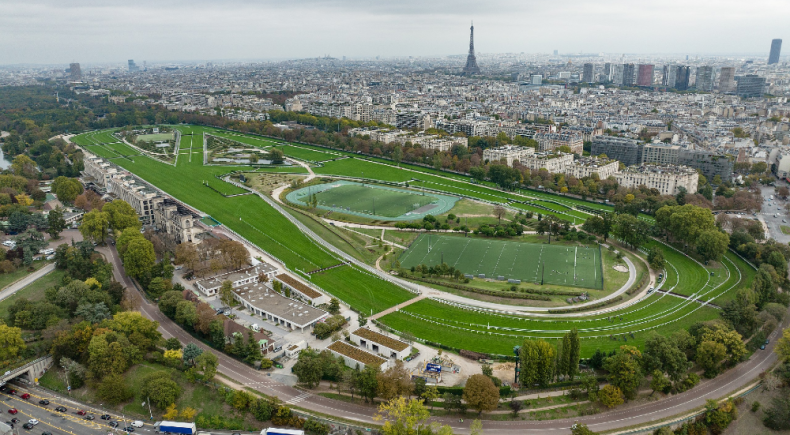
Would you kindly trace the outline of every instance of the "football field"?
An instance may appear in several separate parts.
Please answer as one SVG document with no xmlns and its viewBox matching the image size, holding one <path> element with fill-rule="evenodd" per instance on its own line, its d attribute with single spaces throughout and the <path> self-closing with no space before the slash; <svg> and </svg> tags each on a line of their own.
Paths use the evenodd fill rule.
<svg viewBox="0 0 790 435">
<path fill-rule="evenodd" d="M 581 247 L 517 242 L 513 241 L 422 234 L 399 259 L 401 266 L 408 269 L 421 263 L 430 266 L 439 264 L 443 261 L 466 274 L 471 274 L 477 277 L 482 274 L 485 278 L 500 279 L 517 279 L 523 282 L 538 283 L 599 289 L 603 288 L 600 252 L 598 247 Z"/>
</svg>

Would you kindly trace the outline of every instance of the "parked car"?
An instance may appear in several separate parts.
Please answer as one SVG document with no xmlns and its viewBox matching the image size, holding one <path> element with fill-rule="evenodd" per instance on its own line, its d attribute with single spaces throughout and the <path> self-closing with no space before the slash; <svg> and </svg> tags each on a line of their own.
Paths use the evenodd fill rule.
<svg viewBox="0 0 790 435">
<path fill-rule="evenodd" d="M 44 399 L 43 399 L 38 402 L 41 405 L 49 405 L 50 402 L 48 400 Z"/>
<path fill-rule="evenodd" d="M 18 413 L 18 410 L 14 408 L 10 408 L 8 411 L 8 413 L 14 415 Z"/>
</svg>

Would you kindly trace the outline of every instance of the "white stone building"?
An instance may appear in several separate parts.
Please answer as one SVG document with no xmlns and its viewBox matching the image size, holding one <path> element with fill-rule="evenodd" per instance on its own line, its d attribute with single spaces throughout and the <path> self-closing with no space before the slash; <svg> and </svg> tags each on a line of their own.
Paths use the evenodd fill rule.
<svg viewBox="0 0 790 435">
<path fill-rule="evenodd" d="M 632 166 L 620 172 L 615 173 L 614 176 L 620 185 L 627 188 L 635 188 L 643 185 L 649 188 L 655 188 L 663 195 L 673 195 L 677 194 L 680 187 L 684 187 L 686 191 L 692 193 L 697 192 L 699 175 L 696 170 L 690 168 L 685 166 L 666 166 L 645 165 L 641 166 Z"/>
<path fill-rule="evenodd" d="M 392 338 L 366 328 L 360 328 L 350 334 L 351 341 L 363 348 L 369 350 L 375 354 L 394 359 L 401 360 L 409 355 L 411 351 L 411 346 L 407 343 L 395 338 Z"/>
<path fill-rule="evenodd" d="M 524 147 L 509 145 L 505 146 L 485 149 L 483 152 L 483 157 L 484 161 L 492 162 L 493 163 L 505 159 L 508 166 L 513 166 L 513 161 L 520 161 L 523 157 L 532 156 L 536 151 L 530 147 Z"/>
<path fill-rule="evenodd" d="M 561 173 L 566 166 L 573 161 L 573 154 L 558 152 L 554 153 L 548 152 L 540 152 L 525 156 L 520 159 L 520 163 L 533 171 L 537 171 L 542 168 L 544 168 L 551 173 Z"/>
</svg>

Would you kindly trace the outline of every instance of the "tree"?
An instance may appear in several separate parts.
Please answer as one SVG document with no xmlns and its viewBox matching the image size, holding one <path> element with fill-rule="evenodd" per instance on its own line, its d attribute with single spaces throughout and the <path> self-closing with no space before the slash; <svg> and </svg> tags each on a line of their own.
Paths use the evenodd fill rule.
<svg viewBox="0 0 790 435">
<path fill-rule="evenodd" d="M 82 223 L 79 228 L 80 232 L 85 239 L 91 240 L 97 243 L 103 243 L 106 238 L 107 238 L 109 226 L 109 217 L 107 213 L 104 213 L 98 210 L 92 210 L 83 216 Z"/>
<path fill-rule="evenodd" d="M 176 314 L 177 307 L 180 302 L 184 300 L 181 292 L 177 291 L 166 291 L 160 298 L 158 304 L 159 310 L 169 318 L 174 318 Z"/>
<path fill-rule="evenodd" d="M 665 266 L 665 260 L 663 255 L 663 251 L 658 247 L 654 246 L 648 252 L 647 259 L 651 268 L 655 270 L 662 270 Z"/>
<path fill-rule="evenodd" d="M 790 328 L 786 328 L 788 329 L 783 330 L 782 336 L 778 340 L 774 350 L 779 356 L 782 360 L 786 361 L 790 361 Z"/>
<path fill-rule="evenodd" d="M 189 327 L 193 327 L 197 320 L 197 311 L 194 303 L 190 301 L 184 300 L 177 304 L 176 308 L 175 321 L 180 324 Z"/>
<path fill-rule="evenodd" d="M 385 371 L 378 374 L 378 396 L 385 400 L 389 400 L 399 396 L 410 396 L 412 392 L 411 374 L 404 366 L 403 361 L 397 360 L 395 365 Z"/>
<path fill-rule="evenodd" d="M 609 373 L 608 379 L 611 384 L 619 388 L 628 400 L 635 398 L 640 384 L 643 377 L 641 368 L 642 358 L 641 352 L 636 347 L 624 345 L 620 347 L 619 352 L 605 360 L 604 367 Z"/>
<path fill-rule="evenodd" d="M 719 261 L 721 257 L 727 250 L 729 246 L 729 236 L 724 232 L 713 229 L 700 233 L 696 241 L 697 251 L 706 261 Z"/>
<path fill-rule="evenodd" d="M 126 201 L 120 200 L 115 200 L 107 204 L 106 203 L 102 209 L 103 212 L 107 213 L 110 227 L 117 233 L 119 233 L 128 228 L 132 228 L 139 230 L 141 224 L 136 212 Z"/>
<path fill-rule="evenodd" d="M 98 385 L 97 391 L 97 395 L 99 399 L 108 404 L 114 406 L 131 399 L 133 393 L 131 389 L 126 385 L 126 381 L 122 375 L 118 374 L 110 374 L 103 379 Z"/>
<path fill-rule="evenodd" d="M 440 397 L 440 394 L 438 390 L 438 387 L 434 386 L 427 386 L 425 390 L 421 396 L 426 402 L 430 404 L 431 408 L 433 407 L 433 401 Z"/>
<path fill-rule="evenodd" d="M 578 373 L 578 370 L 580 358 L 580 338 L 577 329 L 573 328 L 568 334 L 570 346 L 565 348 L 565 350 L 568 354 L 568 366 L 567 373 L 572 381 Z"/>
<path fill-rule="evenodd" d="M 225 307 L 230 307 L 234 302 L 232 282 L 228 280 L 223 281 L 219 290 L 219 296 L 221 301 Z"/>
<path fill-rule="evenodd" d="M 339 300 L 336 298 L 332 298 L 330 301 L 329 307 L 328 308 L 328 312 L 333 315 L 337 315 L 340 311 L 340 307 Z"/>
<path fill-rule="evenodd" d="M 649 231 L 649 227 L 647 223 L 630 214 L 619 214 L 615 219 L 614 234 L 624 242 L 629 245 L 634 249 L 638 248 L 647 241 Z"/>
<path fill-rule="evenodd" d="M 149 272 L 156 262 L 156 256 L 151 242 L 143 238 L 133 240 L 129 243 L 123 258 L 124 267 L 127 274 L 138 279 L 142 278 Z"/>
<path fill-rule="evenodd" d="M 27 178 L 36 178 L 37 166 L 35 162 L 26 155 L 20 154 L 15 157 L 11 166 L 11 169 L 14 174 L 20 176 Z"/>
<path fill-rule="evenodd" d="M 0 324 L 0 361 L 10 361 L 15 359 L 20 353 L 26 349 L 25 343 L 21 336 L 21 329 L 17 327 L 10 327 L 4 324 Z"/>
<path fill-rule="evenodd" d="M 790 399 L 787 395 L 781 396 L 772 399 L 771 406 L 765 409 L 764 422 L 765 426 L 774 430 L 786 430 L 790 429 Z"/>
<path fill-rule="evenodd" d="M 59 207 L 55 209 L 50 211 L 47 218 L 48 222 L 48 233 L 52 239 L 58 239 L 61 232 L 65 229 L 66 225 L 64 217 L 63 209 Z"/>
<path fill-rule="evenodd" d="M 182 349 L 182 345 L 180 341 L 176 338 L 175 337 L 171 337 L 165 341 L 165 349 L 170 350 L 180 350 Z"/>
<path fill-rule="evenodd" d="M 88 366 L 94 378 L 99 379 L 111 374 L 121 374 L 129 367 L 132 362 L 142 359 L 137 346 L 132 345 L 124 335 L 113 332 L 109 332 L 95 336 L 90 341 L 88 348 Z"/>
<path fill-rule="evenodd" d="M 663 373 L 667 373 L 672 380 L 677 381 L 686 373 L 689 365 L 686 354 L 680 346 L 681 343 L 674 337 L 667 337 L 652 330 L 645 341 L 644 351 L 642 355 L 643 372 L 648 373 L 658 370 Z"/>
<path fill-rule="evenodd" d="M 555 355 L 555 349 L 548 342 L 541 340 L 526 340 L 519 350 L 519 356 L 521 363 L 520 380 L 522 385 L 530 389 L 535 383 L 545 387 L 551 382 L 553 375 L 553 366 Z"/>
<path fill-rule="evenodd" d="M 32 263 L 33 259 L 33 255 L 37 254 L 42 249 L 46 247 L 49 243 L 45 240 L 45 236 L 34 228 L 29 228 L 14 238 L 18 248 L 22 248 L 24 255 L 24 264 L 28 265 Z"/>
<path fill-rule="evenodd" d="M 196 245 L 189 243 L 181 243 L 176 246 L 175 255 L 175 264 L 180 265 L 184 265 L 187 269 L 194 270 L 195 266 L 200 260 Z"/>
<path fill-rule="evenodd" d="M 485 411 L 495 410 L 499 402 L 499 391 L 490 378 L 482 374 L 475 374 L 468 379 L 463 393 L 463 400 L 471 407 L 477 410 L 479 414 Z"/>
<path fill-rule="evenodd" d="M 412 435 L 432 433 L 436 432 L 443 433 L 453 433 L 447 425 L 440 429 L 432 428 L 428 421 L 430 413 L 424 406 L 421 400 L 414 399 L 408 400 L 403 397 L 398 397 L 380 405 L 378 413 L 373 419 L 377 421 L 385 421 L 380 432 L 385 435 Z"/>
<path fill-rule="evenodd" d="M 311 389 L 318 385 L 323 374 L 321 362 L 318 353 L 311 349 L 305 349 L 300 352 L 297 361 L 292 368 L 292 372 L 296 375 L 299 382 Z"/>
<path fill-rule="evenodd" d="M 220 243 L 219 247 L 230 268 L 235 269 L 239 269 L 250 262 L 250 256 L 249 252 L 242 243 L 231 240 L 225 240 Z"/>
<path fill-rule="evenodd" d="M 621 390 L 617 387 L 613 385 L 606 385 L 598 392 L 598 396 L 602 404 L 610 409 L 615 407 L 624 403 L 623 398 L 623 394 Z"/>
<path fill-rule="evenodd" d="M 218 359 L 216 355 L 209 351 L 205 351 L 195 358 L 195 368 L 197 371 L 202 373 L 202 381 L 209 382 L 213 379 L 217 372 L 218 364 Z"/>
<path fill-rule="evenodd" d="M 143 377 L 140 384 L 141 388 L 140 393 L 142 397 L 150 401 L 150 403 L 160 409 L 165 409 L 176 402 L 181 393 L 181 389 L 177 383 L 171 379 L 169 371 L 158 371 Z"/>
<path fill-rule="evenodd" d="M 699 366 L 705 370 L 705 377 L 714 377 L 718 374 L 721 364 L 727 356 L 727 352 L 726 348 L 723 344 L 709 340 L 701 342 L 696 351 L 696 361 Z"/>
<path fill-rule="evenodd" d="M 61 176 L 56 178 L 51 186 L 51 190 L 61 202 L 68 203 L 73 203 L 77 196 L 83 192 L 83 187 L 77 180 Z"/>
<path fill-rule="evenodd" d="M 380 367 L 377 366 L 367 365 L 364 369 L 358 372 L 355 384 L 356 388 L 365 399 L 366 403 L 369 401 L 371 402 L 375 399 L 378 388 L 378 382 L 377 380 Z"/>
<path fill-rule="evenodd" d="M 114 315 L 112 320 L 106 321 L 101 325 L 127 337 L 130 343 L 142 350 L 152 350 L 161 339 L 161 334 L 158 330 L 159 325 L 157 321 L 146 319 L 139 311 L 131 311 L 129 312 L 120 312 Z"/>
<path fill-rule="evenodd" d="M 186 364 L 191 365 L 195 365 L 195 359 L 199 357 L 199 356 L 203 354 L 203 350 L 199 347 L 193 343 L 189 343 L 184 347 L 183 352 L 183 359 Z"/>
<path fill-rule="evenodd" d="M 663 392 L 672 385 L 670 381 L 660 370 L 654 370 L 652 374 L 652 378 L 650 386 L 654 394 L 657 390 Z"/>
<path fill-rule="evenodd" d="M 586 426 L 588 425 L 582 424 L 577 423 L 572 426 L 571 430 L 571 434 L 574 435 L 596 435 L 597 433 L 591 430 Z"/>
<path fill-rule="evenodd" d="M 493 212 L 494 216 L 498 218 L 499 223 L 501 224 L 501 220 L 506 214 L 506 210 L 501 206 L 498 205 L 494 207 Z"/>
</svg>

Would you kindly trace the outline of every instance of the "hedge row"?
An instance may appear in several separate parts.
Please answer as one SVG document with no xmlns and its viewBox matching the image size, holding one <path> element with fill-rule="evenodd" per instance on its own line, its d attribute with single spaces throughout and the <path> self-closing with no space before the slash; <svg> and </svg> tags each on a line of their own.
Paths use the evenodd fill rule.
<svg viewBox="0 0 790 435">
<path fill-rule="evenodd" d="M 622 300 L 623 298 L 621 295 L 606 301 L 599 302 L 595 304 L 584 306 L 551 310 L 547 311 L 552 314 L 561 314 L 568 313 L 585 311 L 589 310 L 604 307 L 613 304 Z"/>
<path fill-rule="evenodd" d="M 490 290 L 450 283 L 442 281 L 419 277 L 412 275 L 404 275 L 405 278 L 411 279 L 417 281 L 440 285 L 460 290 L 486 295 L 512 298 L 519 299 L 550 301 L 551 297 L 525 293 L 518 293 L 516 292 L 508 293 L 496 290 Z"/>
</svg>

